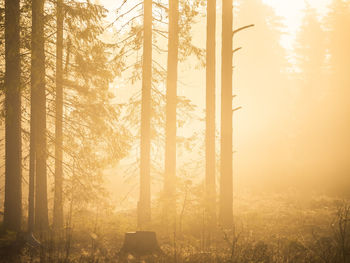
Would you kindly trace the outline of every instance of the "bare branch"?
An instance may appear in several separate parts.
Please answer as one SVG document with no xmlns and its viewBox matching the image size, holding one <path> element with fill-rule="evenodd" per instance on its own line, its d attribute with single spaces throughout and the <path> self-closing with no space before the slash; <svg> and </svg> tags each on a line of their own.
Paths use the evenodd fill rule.
<svg viewBox="0 0 350 263">
<path fill-rule="evenodd" d="M 244 26 L 237 29 L 232 32 L 232 36 L 233 36 L 237 33 L 241 31 L 249 28 L 255 26 L 254 24 L 249 24 L 251 25 Z"/>
<path fill-rule="evenodd" d="M 233 54 L 242 49 L 242 47 L 239 47 L 235 49 L 232 51 L 232 55 Z"/>
</svg>

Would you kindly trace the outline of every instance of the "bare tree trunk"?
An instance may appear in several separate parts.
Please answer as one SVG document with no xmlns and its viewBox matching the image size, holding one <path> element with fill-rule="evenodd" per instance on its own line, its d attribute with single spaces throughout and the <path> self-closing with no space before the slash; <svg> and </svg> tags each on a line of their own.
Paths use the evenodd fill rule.
<svg viewBox="0 0 350 263">
<path fill-rule="evenodd" d="M 167 71 L 167 78 L 166 83 L 167 87 L 166 92 L 166 128 L 165 164 L 165 178 L 164 187 L 165 209 L 164 213 L 167 221 L 169 216 L 175 216 L 176 210 L 176 202 L 175 198 L 176 184 L 176 118 L 177 96 L 177 86 L 178 64 L 178 53 L 179 31 L 178 25 L 179 15 L 179 0 L 171 0 L 169 3 L 169 27 L 168 48 Z"/>
<path fill-rule="evenodd" d="M 20 0 L 5 0 L 5 65 L 6 68 L 5 73 L 5 135 L 5 182 L 4 225 L 5 229 L 16 231 L 21 231 L 22 207 L 22 197 L 21 150 L 21 102 L 20 79 Z"/>
<path fill-rule="evenodd" d="M 150 170 L 150 152 L 151 138 L 150 134 L 151 126 L 151 97 L 152 75 L 152 0 L 144 0 L 144 31 L 143 48 L 142 81 L 142 98 L 141 121 L 141 145 L 140 168 L 140 194 L 138 206 L 138 228 L 143 229 L 151 219 L 151 194 L 150 187 L 151 189 Z"/>
<path fill-rule="evenodd" d="M 216 48 L 216 0 L 207 0 L 207 29 L 206 52 L 206 139 L 205 137 L 206 145 L 206 193 L 207 197 L 206 204 L 209 230 L 208 231 L 209 235 L 208 239 L 209 243 L 216 226 L 216 185 L 215 166 L 216 162 L 215 143 L 215 101 L 216 97 L 215 92 L 216 84 L 215 86 L 216 76 L 216 54 L 215 56 Z"/>
<path fill-rule="evenodd" d="M 221 161 L 220 171 L 221 175 L 220 180 L 220 210 L 219 212 L 220 222 L 223 227 L 232 227 L 233 221 L 233 199 L 232 156 L 232 27 L 233 23 L 232 4 L 232 0 L 223 0 L 222 11 L 222 67 L 221 71 L 222 76 L 221 97 Z"/>
<path fill-rule="evenodd" d="M 55 127 L 55 181 L 54 202 L 53 221 L 53 225 L 55 229 L 61 229 L 63 226 L 63 199 L 62 201 L 63 173 L 62 165 L 63 157 L 63 153 L 62 149 L 63 143 L 63 128 L 62 124 L 63 120 L 63 56 L 63 25 L 64 21 L 63 0 L 57 0 L 57 22 L 56 55 L 56 98 L 55 103 L 56 105 Z"/>
<path fill-rule="evenodd" d="M 48 218 L 47 189 L 47 173 L 46 160 L 47 156 L 46 149 L 46 105 L 45 82 L 45 65 L 44 42 L 44 0 L 32 0 L 32 42 L 31 81 L 35 103 L 35 122 L 36 126 L 35 139 L 35 151 L 36 161 L 35 166 L 36 170 L 35 173 L 36 177 L 35 192 L 35 228 L 41 231 L 45 230 L 49 227 Z"/>
<path fill-rule="evenodd" d="M 29 166 L 29 182 L 28 205 L 28 232 L 30 233 L 34 231 L 35 213 L 34 215 L 35 203 L 34 205 L 35 199 L 35 173 L 36 169 L 35 164 L 36 164 L 35 143 L 35 133 L 36 128 L 35 121 L 35 101 L 33 89 L 31 89 L 31 107 L 30 130 L 30 150 L 29 157 L 30 161 Z"/>
</svg>

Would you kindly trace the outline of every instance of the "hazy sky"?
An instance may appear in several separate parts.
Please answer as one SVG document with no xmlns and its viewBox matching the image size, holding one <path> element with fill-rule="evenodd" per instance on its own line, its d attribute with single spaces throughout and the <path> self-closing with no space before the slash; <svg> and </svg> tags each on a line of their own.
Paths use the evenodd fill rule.
<svg viewBox="0 0 350 263">
<path fill-rule="evenodd" d="M 285 0 L 261 0 L 264 2 L 272 6 L 275 10 L 277 14 L 285 18 L 285 22 L 290 32 L 295 32 L 300 24 L 302 19 L 303 15 L 302 11 L 305 6 L 307 2 L 313 7 L 317 9 L 321 15 L 325 13 L 327 9 L 327 5 L 329 4 L 330 0 L 295 0 L 291 1 Z M 97 0 L 102 4 L 110 11 L 109 18 L 113 19 L 114 16 L 113 11 L 121 4 L 123 0 L 117 0 L 119 1 L 111 0 Z M 287 36 L 282 40 L 284 45 L 289 48 L 291 48 L 293 43 L 293 34 L 289 35 L 291 36 Z M 217 2 L 220 4 L 220 1 Z"/>
<path fill-rule="evenodd" d="M 308 2 L 311 6 L 317 9 L 321 16 L 327 11 L 327 6 L 330 2 L 330 0 L 307 0 L 309 1 L 301 0 L 295 0 L 291 1 L 283 0 L 264 0 L 262 1 L 272 6 L 275 10 L 277 15 L 281 16 L 285 18 L 285 22 L 290 32 L 295 32 L 298 28 L 302 20 L 303 14 L 303 10 Z M 292 33 L 291 35 L 283 37 L 282 40 L 283 45 L 288 48 L 292 48 L 294 37 Z"/>
</svg>

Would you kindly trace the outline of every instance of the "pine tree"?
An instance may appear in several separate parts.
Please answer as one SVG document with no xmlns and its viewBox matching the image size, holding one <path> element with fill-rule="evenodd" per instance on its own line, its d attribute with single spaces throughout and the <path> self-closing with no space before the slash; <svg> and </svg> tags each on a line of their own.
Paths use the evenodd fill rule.
<svg viewBox="0 0 350 263">
<path fill-rule="evenodd" d="M 56 48 L 56 89 L 55 108 L 56 112 L 55 121 L 55 182 L 54 203 L 54 207 L 53 224 L 54 228 L 59 229 L 63 227 L 63 202 L 62 198 L 63 192 L 63 163 L 62 165 L 63 157 L 63 126 L 62 128 L 63 122 L 63 35 L 64 19 L 63 0 L 58 0 L 56 4 L 57 15 L 56 20 L 57 25 Z"/>
<path fill-rule="evenodd" d="M 65 3 L 64 40 L 65 59 L 64 63 L 63 100 L 64 113 L 63 118 L 63 161 L 64 180 L 63 191 L 69 193 L 64 198 L 74 206 L 79 203 L 81 209 L 94 205 L 100 206 L 108 201 L 103 185 L 103 170 L 111 164 L 117 162 L 126 155 L 129 149 L 130 135 L 122 123 L 120 114 L 123 110 L 123 105 L 115 104 L 115 94 L 111 93 L 110 84 L 114 78 L 120 74 L 123 65 L 121 53 L 115 55 L 113 46 L 102 41 L 100 37 L 104 30 L 104 19 L 107 10 L 100 5 L 89 2 L 70 1 Z M 54 137 L 51 130 L 50 137 Z"/>
<path fill-rule="evenodd" d="M 207 3 L 207 29 L 206 52 L 206 140 L 206 186 L 208 222 L 210 231 L 215 228 L 216 224 L 216 178 L 215 173 L 216 169 L 215 164 L 216 164 L 215 137 L 215 109 L 215 98 L 216 100 L 215 92 L 216 84 L 215 86 L 216 76 L 216 4 L 216 0 L 209 0 Z"/>
<path fill-rule="evenodd" d="M 35 228 L 40 231 L 44 231 L 49 227 L 48 216 L 47 189 L 47 165 L 46 161 L 47 157 L 46 130 L 46 102 L 45 67 L 44 33 L 44 0 L 32 0 L 32 39 L 31 50 L 32 54 L 31 69 L 31 83 L 32 87 L 31 100 L 31 107 L 33 107 L 32 117 L 34 118 L 34 153 L 35 159 L 34 161 L 35 173 Z"/>
<path fill-rule="evenodd" d="M 142 70 L 142 98 L 141 121 L 141 145 L 140 168 L 140 199 L 138 205 L 138 227 L 143 228 L 145 224 L 149 223 L 151 219 L 151 193 L 150 186 L 151 188 L 150 175 L 150 154 L 151 136 L 150 132 L 151 128 L 151 99 L 152 77 L 152 0 L 144 0 L 144 14 L 143 37 L 143 47 Z"/>
<path fill-rule="evenodd" d="M 332 0 L 329 6 L 329 11 L 325 19 L 326 23 L 327 37 L 327 53 L 328 51 L 327 66 L 328 87 L 327 94 L 327 117 L 326 122 L 327 140 L 331 146 L 328 151 L 329 155 L 327 160 L 330 160 L 332 169 L 329 170 L 329 177 L 333 179 L 335 174 L 338 176 L 340 184 L 339 191 L 347 192 L 349 185 L 346 179 L 350 170 L 347 157 L 350 153 L 350 140 L 348 135 L 350 131 L 350 111 L 348 99 L 350 95 L 350 77 L 349 73 L 350 63 L 350 37 L 349 33 L 350 27 L 350 5 L 349 1 L 343 0 Z"/>
<path fill-rule="evenodd" d="M 172 217 L 176 215 L 176 204 L 175 200 L 176 180 L 176 119 L 177 97 L 178 50 L 179 46 L 179 1 L 175 0 L 173 1 L 169 1 L 169 26 L 168 49 L 167 69 L 166 92 L 166 118 L 165 137 L 166 135 L 165 144 L 165 167 L 164 190 L 164 197 L 166 201 L 165 206 L 165 217 L 169 220 L 173 221 Z"/>
<path fill-rule="evenodd" d="M 22 209 L 22 167 L 21 126 L 21 100 L 20 77 L 20 0 L 6 0 L 5 3 L 5 88 L 5 120 L 6 124 L 5 131 L 5 184 L 4 225 L 5 229 L 16 231 L 21 231 Z"/>
<path fill-rule="evenodd" d="M 316 162 L 315 156 L 320 155 L 325 156 L 329 153 L 324 152 L 323 142 L 329 135 L 329 131 L 327 127 L 329 120 L 329 109 L 324 106 L 328 103 L 326 98 L 327 90 L 326 57 L 327 53 L 326 46 L 326 33 L 319 18 L 316 10 L 307 4 L 304 12 L 304 16 L 301 27 L 297 35 L 295 48 L 297 72 L 295 75 L 298 86 L 298 90 L 295 100 L 294 112 L 295 116 L 294 121 L 294 129 L 297 131 L 293 141 L 289 142 L 294 146 L 292 167 L 295 166 L 297 174 L 301 174 Z M 316 176 L 321 175 L 317 172 Z"/>
<path fill-rule="evenodd" d="M 223 0 L 222 9 L 222 56 L 221 77 L 222 81 L 221 88 L 221 128 L 220 157 L 221 155 L 220 164 L 220 197 L 219 216 L 220 224 L 224 227 L 232 227 L 233 221 L 233 197 L 232 152 L 232 75 L 232 37 L 233 13 L 232 0 Z"/>
<path fill-rule="evenodd" d="M 145 59 L 139 60 L 138 54 L 141 48 L 145 49 L 143 43 L 147 43 L 144 38 L 143 30 L 145 25 L 141 24 L 142 11 L 142 9 L 138 7 L 142 2 L 132 6 L 128 6 L 126 10 L 122 8 L 126 6 L 127 0 L 118 9 L 117 13 L 119 14 L 114 23 L 118 22 L 122 17 L 126 22 L 118 28 L 118 32 L 126 31 L 125 35 L 123 35 L 116 45 L 120 50 L 121 55 L 129 57 L 128 62 L 131 61 L 130 57 L 135 57 L 135 63 L 128 65 L 123 73 L 123 79 L 128 79 L 131 84 L 135 84 L 140 80 L 145 81 L 141 63 Z M 203 51 L 192 44 L 191 27 L 194 19 L 198 14 L 197 9 L 200 1 L 189 2 L 180 0 L 179 5 L 181 9 L 179 20 L 180 27 L 178 33 L 179 37 L 178 52 L 178 60 L 182 61 L 187 57 L 193 54 L 199 58 L 203 58 Z M 150 94 L 151 111 L 150 123 L 150 135 L 151 139 L 150 146 L 150 154 L 152 157 L 152 151 L 160 149 L 155 147 L 156 141 L 164 143 L 163 136 L 155 136 L 156 133 L 154 123 L 159 124 L 159 119 L 162 116 L 155 116 L 156 103 L 162 98 L 163 94 L 162 85 L 167 76 L 167 70 L 158 62 L 152 57 L 152 68 L 149 70 L 152 71 L 152 86 Z M 168 8 L 163 3 L 153 2 L 152 17 L 153 21 L 152 34 L 152 50 L 156 52 L 161 56 L 167 54 L 166 47 L 161 46 L 168 37 L 166 29 Z M 136 136 L 141 136 L 141 144 L 145 145 L 148 140 L 142 131 L 140 132 L 137 124 L 134 130 Z M 151 173 L 158 172 L 158 161 L 151 158 L 149 164 Z M 147 168 L 146 158 L 142 158 L 144 152 L 148 151 L 146 147 L 141 146 L 141 170 Z M 132 115 L 141 108 L 135 106 L 128 114 Z M 137 100 L 132 102 L 134 106 L 142 102 Z M 149 122 L 145 117 L 141 122 L 145 124 Z M 132 99 L 138 99 L 137 93 Z M 140 115 L 145 116 L 141 109 Z M 146 104 L 143 97 L 143 105 L 147 105 Z M 136 125 L 133 120 L 131 125 Z M 145 173 L 141 172 L 141 176 Z M 163 170 L 162 175 L 165 175 Z"/>
</svg>

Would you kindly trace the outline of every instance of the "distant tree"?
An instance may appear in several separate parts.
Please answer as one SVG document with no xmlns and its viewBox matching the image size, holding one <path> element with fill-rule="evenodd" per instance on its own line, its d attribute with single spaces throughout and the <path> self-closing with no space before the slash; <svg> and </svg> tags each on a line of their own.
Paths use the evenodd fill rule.
<svg viewBox="0 0 350 263">
<path fill-rule="evenodd" d="M 328 151 L 332 169 L 329 170 L 329 175 L 332 179 L 336 173 L 339 176 L 337 182 L 341 182 L 339 185 L 339 191 L 348 192 L 349 187 L 347 175 L 350 171 L 348 159 L 340 157 L 350 156 L 350 139 L 348 135 L 350 131 L 350 111 L 348 99 L 350 95 L 350 77 L 349 73 L 350 63 L 350 36 L 349 32 L 350 28 L 350 5 L 349 1 L 341 0 L 332 0 L 329 6 L 329 11 L 325 19 L 325 25 L 327 36 L 327 50 L 328 54 L 327 61 L 327 74 L 328 80 L 327 101 L 327 122 L 328 140 L 331 146 Z"/>
<path fill-rule="evenodd" d="M 17 231 L 21 231 L 22 209 L 22 158 L 21 135 L 21 96 L 20 77 L 21 73 L 20 62 L 20 0 L 6 0 L 5 3 L 5 87 L 5 120 L 6 124 L 5 131 L 5 181 L 4 228 L 8 230 Z"/>
<path fill-rule="evenodd" d="M 347 88 L 346 89 L 346 84 L 350 82 L 350 77 L 347 70 L 350 62 L 346 59 L 350 57 L 350 51 L 346 48 L 350 40 L 350 36 L 344 32 L 348 32 L 349 27 L 348 27 L 350 8 L 349 2 L 344 0 L 333 0 L 330 5 L 330 10 L 326 18 L 326 28 L 328 32 L 328 40 L 327 47 L 330 55 L 329 60 L 329 69 L 331 72 L 332 84 L 340 93 L 337 92 L 340 96 L 344 98 L 344 92 L 349 92 Z"/>
<path fill-rule="evenodd" d="M 328 68 L 330 71 L 331 85 L 335 89 L 333 93 L 338 98 L 334 98 L 342 109 L 344 114 L 348 114 L 348 107 L 346 98 L 350 93 L 348 86 L 350 83 L 350 77 L 347 70 L 350 64 L 348 58 L 350 58 L 350 52 L 347 47 L 350 42 L 350 36 L 346 33 L 349 29 L 350 13 L 350 5 L 348 1 L 342 0 L 333 0 L 330 5 L 330 10 L 326 19 L 326 26 L 328 37 L 327 47 L 329 52 Z"/>
<path fill-rule="evenodd" d="M 326 44 L 326 33 L 316 10 L 307 4 L 304 13 L 304 17 L 300 29 L 297 34 L 295 49 L 296 69 L 295 76 L 296 90 L 294 98 L 290 98 L 295 102 L 294 116 L 291 120 L 294 126 L 295 131 L 295 135 L 290 143 L 293 147 L 293 162 L 290 167 L 298 174 L 303 172 L 315 160 L 315 156 L 322 152 L 322 156 L 329 154 L 323 151 L 323 142 L 328 136 L 327 120 L 329 115 L 329 108 L 324 106 L 328 103 L 327 95 L 328 83 L 326 64 L 327 49 Z"/>
<path fill-rule="evenodd" d="M 233 11 L 232 0 L 223 0 L 222 7 L 222 56 L 221 77 L 222 81 L 221 88 L 221 138 L 220 147 L 221 151 L 220 158 L 220 171 L 221 175 L 220 180 L 220 197 L 219 216 L 220 224 L 224 227 L 232 227 L 233 221 L 233 191 L 232 158 L 232 47 Z"/>
<path fill-rule="evenodd" d="M 302 85 L 302 92 L 306 94 L 306 102 L 310 102 L 310 99 L 314 99 L 322 93 L 320 85 L 322 82 L 322 76 L 324 76 L 326 71 L 326 53 L 327 55 L 326 46 L 326 35 L 321 22 L 318 18 L 316 10 L 307 4 L 306 8 L 304 11 L 304 16 L 301 27 L 297 35 L 296 54 L 296 64 L 300 73 L 298 74 Z"/>
<path fill-rule="evenodd" d="M 215 102 L 216 98 L 215 91 L 216 87 L 215 83 L 216 79 L 216 10 L 216 0 L 209 0 L 207 3 L 207 25 L 206 48 L 206 130 L 205 134 L 206 148 L 206 194 L 208 225 L 211 232 L 216 227 L 216 177 L 215 173 L 216 169 L 216 159 L 215 142 L 216 138 L 215 117 Z"/>
<path fill-rule="evenodd" d="M 47 229 L 49 225 L 48 216 L 47 189 L 47 162 L 46 125 L 46 96 L 45 73 L 45 61 L 44 38 L 44 0 L 32 0 L 32 37 L 31 50 L 32 54 L 31 71 L 31 83 L 32 87 L 31 102 L 33 122 L 32 123 L 34 131 L 34 154 L 35 158 L 34 162 L 35 174 L 35 226 L 37 230 L 43 231 Z"/>
<path fill-rule="evenodd" d="M 151 190 L 150 169 L 151 123 L 151 100 L 152 78 L 152 11 L 152 0 L 144 0 L 144 9 L 143 40 L 143 47 L 142 70 L 142 98 L 141 121 L 141 134 L 140 179 L 140 197 L 138 205 L 138 227 L 143 228 L 145 224 L 150 222 L 151 218 Z"/>
</svg>

